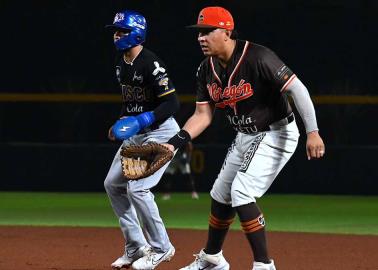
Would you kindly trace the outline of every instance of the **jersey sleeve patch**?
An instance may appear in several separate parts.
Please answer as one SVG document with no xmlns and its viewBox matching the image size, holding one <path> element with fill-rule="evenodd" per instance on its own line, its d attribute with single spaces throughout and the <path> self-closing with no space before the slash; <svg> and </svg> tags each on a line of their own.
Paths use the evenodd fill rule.
<svg viewBox="0 0 378 270">
<path fill-rule="evenodd" d="M 159 73 L 162 72 L 160 73 L 165 73 L 166 71 L 166 69 L 164 67 L 160 66 L 159 62 L 158 61 L 154 61 L 153 63 L 155 67 L 155 68 L 152 73 L 153 76 L 155 76 Z"/>
<path fill-rule="evenodd" d="M 276 73 L 276 77 L 280 80 L 286 81 L 289 77 L 290 72 L 291 73 L 289 68 L 285 65 L 283 64 L 278 70 Z"/>
<path fill-rule="evenodd" d="M 158 90 L 157 95 L 159 97 L 161 97 L 171 93 L 175 91 L 173 84 L 169 78 L 167 73 L 163 73 L 165 74 L 161 74 L 155 77 L 155 82 L 156 80 Z"/>
<path fill-rule="evenodd" d="M 260 57 L 260 61 L 261 65 L 259 66 L 262 78 L 268 82 L 272 87 L 273 89 L 282 90 L 287 82 L 294 74 L 290 68 L 282 62 L 282 61 L 272 50 L 266 49 L 262 51 Z"/>
</svg>

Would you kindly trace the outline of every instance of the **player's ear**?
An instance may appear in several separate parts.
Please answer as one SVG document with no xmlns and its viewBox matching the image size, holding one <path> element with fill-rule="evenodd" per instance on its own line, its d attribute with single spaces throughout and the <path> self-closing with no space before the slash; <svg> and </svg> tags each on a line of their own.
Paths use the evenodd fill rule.
<svg viewBox="0 0 378 270">
<path fill-rule="evenodd" d="M 230 40 L 231 34 L 232 32 L 229 30 L 225 30 L 226 37 L 224 39 L 226 42 L 229 38 Z"/>
</svg>

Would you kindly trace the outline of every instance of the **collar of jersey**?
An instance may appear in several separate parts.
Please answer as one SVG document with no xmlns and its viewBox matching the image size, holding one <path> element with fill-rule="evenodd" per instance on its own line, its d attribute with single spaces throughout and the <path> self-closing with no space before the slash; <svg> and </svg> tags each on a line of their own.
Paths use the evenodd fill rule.
<svg viewBox="0 0 378 270">
<path fill-rule="evenodd" d="M 139 55 L 142 51 L 144 47 L 142 46 L 138 53 L 136 55 L 132 60 L 133 61 L 128 62 L 125 57 L 125 54 L 123 54 L 123 59 L 124 63 L 129 65 L 133 65 L 133 64 L 135 60 Z"/>
</svg>

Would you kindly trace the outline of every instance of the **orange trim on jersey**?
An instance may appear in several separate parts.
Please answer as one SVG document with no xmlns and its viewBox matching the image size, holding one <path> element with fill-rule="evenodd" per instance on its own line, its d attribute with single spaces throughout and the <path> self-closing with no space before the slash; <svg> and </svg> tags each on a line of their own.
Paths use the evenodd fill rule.
<svg viewBox="0 0 378 270">
<path fill-rule="evenodd" d="M 246 52 L 249 46 L 249 41 L 246 41 L 246 43 L 244 47 L 243 52 L 237 64 L 234 69 L 229 78 L 228 85 L 228 87 L 230 87 L 232 82 L 232 80 L 237 71 L 238 70 L 241 63 L 244 59 L 246 54 Z"/>
<path fill-rule="evenodd" d="M 290 78 L 284 85 L 281 89 L 280 92 L 284 92 L 289 84 L 296 78 L 296 76 L 294 73 Z"/>
<path fill-rule="evenodd" d="M 243 50 L 242 54 L 237 64 L 234 69 L 229 78 L 228 85 L 228 87 L 230 87 L 232 82 L 232 80 L 234 76 L 238 70 L 241 63 L 244 59 L 246 54 L 246 52 L 249 46 L 249 41 L 246 41 L 246 43 Z M 235 115 L 237 115 L 237 113 L 236 102 L 235 102 L 233 107 Z"/>
<path fill-rule="evenodd" d="M 222 83 L 220 79 L 215 70 L 215 68 L 213 62 L 212 57 L 210 57 L 210 63 L 213 73 L 215 77 L 218 81 L 220 84 L 221 86 L 222 84 Z"/>
</svg>

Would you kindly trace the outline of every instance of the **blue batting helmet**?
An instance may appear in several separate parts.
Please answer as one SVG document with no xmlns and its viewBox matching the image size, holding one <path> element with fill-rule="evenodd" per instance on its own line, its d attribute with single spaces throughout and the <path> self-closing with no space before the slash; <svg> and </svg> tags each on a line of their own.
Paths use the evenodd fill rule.
<svg viewBox="0 0 378 270">
<path fill-rule="evenodd" d="M 120 50 L 126 50 L 130 48 L 134 47 L 144 42 L 146 37 L 147 24 L 144 16 L 135 11 L 128 10 L 117 13 L 115 16 L 114 20 L 112 25 L 105 26 L 114 30 L 124 30 L 127 34 L 118 40 L 114 42 L 117 49 Z"/>
</svg>

